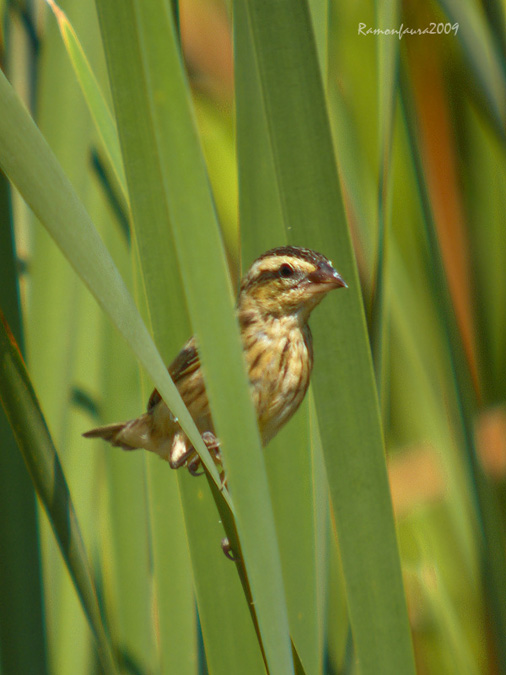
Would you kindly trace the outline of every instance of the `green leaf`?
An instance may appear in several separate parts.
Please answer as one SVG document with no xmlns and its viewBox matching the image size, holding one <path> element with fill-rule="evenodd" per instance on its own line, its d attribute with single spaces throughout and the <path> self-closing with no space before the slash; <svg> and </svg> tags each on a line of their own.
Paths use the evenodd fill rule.
<svg viewBox="0 0 506 675">
<path fill-rule="evenodd" d="M 324 94 L 307 7 L 302 3 L 296 6 L 284 0 L 275 3 L 247 2 L 275 164 L 284 218 L 292 241 L 312 247 L 333 258 L 349 285 L 349 291 L 340 291 L 326 301 L 326 314 L 314 312 L 316 362 L 313 383 L 332 501 L 339 537 L 351 621 L 358 660 L 363 673 L 414 672 L 414 663 L 386 470 L 378 407 L 357 271 L 345 222 Z"/>
<path fill-rule="evenodd" d="M 36 507 L 32 486 L 5 413 L 0 409 L 0 528 L 0 642 L 0 647 L 2 670 L 6 672 L 47 672 L 41 581 L 41 566 Z M 11 208 L 8 181 L 4 176 L 0 176 L 0 305 L 20 344 L 21 322 L 16 266 L 17 261 L 11 219 Z M 26 640 L 30 641 L 30 649 L 26 649 Z"/>
<path fill-rule="evenodd" d="M 60 463 L 15 341 L 3 316 L 0 328 L 0 359 L 2 374 L 0 381 L 0 397 L 20 449 L 37 492 L 49 516 L 57 539 L 96 640 L 97 649 L 104 672 L 113 674 L 117 672 L 113 655 L 102 620 L 92 577 L 72 501 Z"/>
<path fill-rule="evenodd" d="M 192 325 L 198 338 L 215 427 L 222 443 L 228 483 L 234 495 L 234 512 L 266 659 L 273 672 L 291 672 L 291 655 L 281 573 L 266 475 L 245 374 L 237 324 L 232 311 L 232 291 L 205 167 L 189 100 L 189 90 L 183 71 L 170 9 L 162 2 L 149 4 L 132 1 L 114 3 L 99 2 L 98 7 L 107 52 L 111 78 L 135 221 L 143 222 L 142 208 L 135 208 L 135 186 L 129 174 L 141 133 L 152 152 L 152 161 L 158 172 L 150 193 L 143 198 L 151 204 L 145 208 L 161 209 L 166 218 L 158 218 L 159 226 L 170 224 Z M 120 38 L 137 57 L 128 70 L 121 67 L 117 43 Z M 147 273 L 150 264 L 147 248 L 140 256 L 147 262 L 143 272 L 148 289 Z M 227 377 L 223 378 L 223 365 L 227 363 Z M 137 127 L 139 119 L 147 123 Z"/>
<path fill-rule="evenodd" d="M 492 38 L 492 29 L 485 19 L 481 6 L 469 0 L 440 0 L 440 4 L 452 23 L 456 26 L 458 40 L 462 45 L 464 57 L 468 61 L 472 77 L 485 100 L 484 113 L 491 118 L 496 133 L 500 139 L 503 147 L 506 140 L 505 128 L 506 122 L 506 75 L 504 69 L 504 54 L 500 54 L 496 48 L 496 43 Z"/>
<path fill-rule="evenodd" d="M 73 68 L 96 127 L 122 190 L 124 198 L 126 191 L 126 184 L 118 136 L 115 124 L 109 109 L 93 71 L 76 34 L 66 15 L 53 0 L 46 0 L 58 22 L 58 26 Z"/>
<path fill-rule="evenodd" d="M 165 400 L 196 447 L 200 449 L 209 465 L 210 474 L 219 482 L 216 469 L 209 456 L 191 417 L 183 403 L 115 266 L 84 208 L 47 144 L 10 86 L 4 75 L 0 73 L 0 102 L 4 108 L 0 121 L 0 164 L 26 201 L 62 250 L 71 264 L 126 340 L 151 377 Z"/>
<path fill-rule="evenodd" d="M 319 487 L 326 494 L 326 485 L 314 486 L 313 481 L 312 465 L 310 454 L 308 405 L 304 403 L 297 415 L 270 444 L 266 452 L 266 462 L 280 550 L 291 640 L 306 673 L 319 673 L 321 657 L 317 597 L 315 513 L 315 492 Z M 286 233 L 276 181 L 276 171 L 268 134 L 268 128 L 254 56 L 252 38 L 245 5 L 238 2 L 234 11 L 237 152 L 239 184 L 239 219 L 241 227 L 241 251 L 244 270 L 260 254 L 269 249 L 286 243 Z"/>
<path fill-rule="evenodd" d="M 211 672 L 234 672 L 241 662 L 263 668 L 260 652 L 246 602 L 234 568 L 224 557 L 219 545 L 224 533 L 218 522 L 215 504 L 209 491 L 202 488 L 202 481 L 189 480 L 178 471 L 179 499 L 174 494 L 175 476 L 156 458 L 148 463 L 149 493 L 152 519 L 154 566 L 160 615 L 162 661 L 165 672 L 190 672 L 199 666 L 195 658 L 196 626 L 193 606 L 193 628 L 184 635 L 180 634 L 191 620 L 188 606 L 176 605 L 179 599 L 194 583 L 208 666 Z M 118 22 L 123 20 L 130 8 L 123 3 L 121 14 L 111 6 L 104 6 L 101 12 L 102 28 L 109 64 L 112 89 L 126 162 L 127 178 L 130 186 L 133 223 L 153 333 L 166 361 L 170 362 L 191 332 L 189 325 L 171 229 L 169 225 L 170 213 L 166 187 L 158 155 L 159 151 L 150 100 L 128 92 L 144 90 L 146 74 L 143 69 L 143 59 L 133 45 L 138 45 L 140 27 L 132 17 L 125 19 L 124 29 L 118 31 Z M 176 541 L 186 534 L 192 565 L 187 560 L 187 542 Z M 235 639 L 238 630 L 242 639 Z M 125 31 L 131 31 L 125 41 Z M 179 554 L 170 553 L 175 547 Z"/>
<path fill-rule="evenodd" d="M 378 126 L 380 145 L 378 168 L 377 221 L 378 225 L 376 267 L 371 300 L 370 318 L 371 341 L 378 391 L 382 400 L 385 376 L 384 352 L 387 330 L 385 302 L 385 267 L 387 260 L 388 231 L 391 213 L 391 161 L 396 100 L 399 51 L 399 40 L 377 40 L 378 60 Z M 376 2 L 376 14 L 379 29 L 386 30 L 399 23 L 399 3 L 395 0 L 390 2 Z"/>
</svg>

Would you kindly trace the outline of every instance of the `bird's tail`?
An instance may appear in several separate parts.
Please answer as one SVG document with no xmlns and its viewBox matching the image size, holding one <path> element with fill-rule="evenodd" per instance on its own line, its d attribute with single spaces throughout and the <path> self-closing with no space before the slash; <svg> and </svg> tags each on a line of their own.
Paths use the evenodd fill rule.
<svg viewBox="0 0 506 675">
<path fill-rule="evenodd" d="M 113 446 L 120 447 L 125 450 L 131 450 L 146 447 L 150 439 L 150 433 L 149 414 L 145 413 L 138 418 L 125 422 L 111 424 L 92 429 L 82 434 L 87 438 L 101 438 L 112 444 Z"/>
</svg>

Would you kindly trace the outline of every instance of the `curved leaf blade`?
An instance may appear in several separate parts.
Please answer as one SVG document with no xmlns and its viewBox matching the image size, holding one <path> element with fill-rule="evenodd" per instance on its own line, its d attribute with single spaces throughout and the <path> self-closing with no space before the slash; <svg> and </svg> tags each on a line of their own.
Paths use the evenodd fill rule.
<svg viewBox="0 0 506 675">
<path fill-rule="evenodd" d="M 145 368 L 156 386 L 201 455 L 210 473 L 219 485 L 220 480 L 216 469 L 190 415 L 177 391 L 126 287 L 87 213 L 45 140 L 3 74 L 0 72 L 0 100 L 3 110 L 0 120 L 0 165 L 53 238 L 83 281 L 110 318 Z M 224 491 L 224 498 L 229 499 L 228 494 Z"/>
</svg>

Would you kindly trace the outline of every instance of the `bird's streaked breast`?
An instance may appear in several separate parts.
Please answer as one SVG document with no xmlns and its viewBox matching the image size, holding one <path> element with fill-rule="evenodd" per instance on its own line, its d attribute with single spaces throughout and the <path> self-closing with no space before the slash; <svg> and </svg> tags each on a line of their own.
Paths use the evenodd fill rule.
<svg viewBox="0 0 506 675">
<path fill-rule="evenodd" d="M 249 330 L 243 337 L 247 358 L 252 394 L 256 409 L 263 444 L 265 445 L 294 414 L 304 397 L 308 386 L 312 367 L 312 358 L 311 335 L 307 326 L 303 329 L 289 321 L 276 320 L 263 325 L 261 329 Z"/>
</svg>

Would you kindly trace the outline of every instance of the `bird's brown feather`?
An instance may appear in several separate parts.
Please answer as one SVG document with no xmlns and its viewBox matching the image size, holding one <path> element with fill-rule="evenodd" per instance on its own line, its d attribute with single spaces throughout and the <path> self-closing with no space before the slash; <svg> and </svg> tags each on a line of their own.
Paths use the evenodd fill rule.
<svg viewBox="0 0 506 675">
<path fill-rule="evenodd" d="M 177 356 L 168 368 L 169 373 L 175 384 L 181 383 L 185 378 L 194 373 L 200 368 L 200 363 L 195 338 L 191 337 L 185 344 Z M 147 409 L 149 411 L 162 400 L 158 390 L 154 389 L 149 399 Z"/>
</svg>

